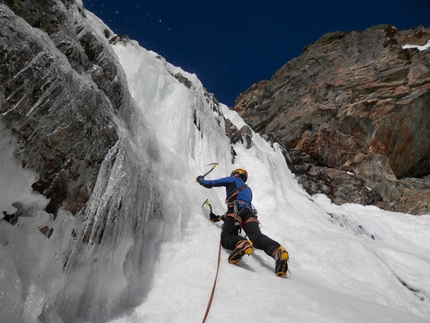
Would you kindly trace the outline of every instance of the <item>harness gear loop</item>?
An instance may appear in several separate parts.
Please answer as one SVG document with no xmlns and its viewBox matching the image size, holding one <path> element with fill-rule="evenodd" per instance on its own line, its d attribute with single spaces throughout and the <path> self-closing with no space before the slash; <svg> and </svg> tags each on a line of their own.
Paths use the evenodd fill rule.
<svg viewBox="0 0 430 323">
<path fill-rule="evenodd" d="M 236 214 L 234 213 L 228 213 L 227 212 L 226 217 L 232 217 L 235 221 L 235 225 L 240 227 L 241 229 L 242 227 L 242 218 Z"/>
<path fill-rule="evenodd" d="M 235 221 L 235 225 L 239 226 L 241 230 L 244 225 L 251 222 L 255 222 L 259 224 L 260 223 L 256 216 L 251 216 L 244 221 L 243 220 L 237 213 L 228 213 L 224 216 L 228 217 L 232 217 Z"/>
</svg>

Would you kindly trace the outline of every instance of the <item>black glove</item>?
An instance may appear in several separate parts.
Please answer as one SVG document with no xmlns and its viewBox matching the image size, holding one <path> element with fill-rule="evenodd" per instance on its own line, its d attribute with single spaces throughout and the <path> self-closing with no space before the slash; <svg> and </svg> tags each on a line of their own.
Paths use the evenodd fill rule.
<svg viewBox="0 0 430 323">
<path fill-rule="evenodd" d="M 196 182 L 199 182 L 205 178 L 201 175 L 199 175 L 198 177 L 197 175 Z"/>
<path fill-rule="evenodd" d="M 209 214 L 210 218 L 210 222 L 218 222 L 220 221 L 220 217 L 214 214 L 215 213 L 211 213 Z"/>
</svg>

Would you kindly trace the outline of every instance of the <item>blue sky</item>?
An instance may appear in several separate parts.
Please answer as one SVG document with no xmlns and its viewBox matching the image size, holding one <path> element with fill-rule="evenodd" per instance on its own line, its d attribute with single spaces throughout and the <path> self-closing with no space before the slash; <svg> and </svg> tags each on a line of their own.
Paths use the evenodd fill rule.
<svg viewBox="0 0 430 323">
<path fill-rule="evenodd" d="M 393 25 L 399 29 L 408 29 L 421 25 L 430 28 L 430 0 L 379 0 L 343 1 L 337 0 L 315 1 L 260 0 L 234 1 L 165 1 L 117 0 L 113 1 L 97 0 L 84 0 L 85 7 L 104 21 L 114 32 L 128 35 L 146 49 L 155 51 L 172 64 L 197 75 L 207 90 L 215 95 L 221 103 L 232 106 L 236 97 L 254 83 L 271 77 L 277 69 L 293 58 L 300 56 L 303 47 L 317 40 L 325 33 L 338 30 L 346 32 L 363 30 L 372 26 L 385 23 Z"/>
</svg>

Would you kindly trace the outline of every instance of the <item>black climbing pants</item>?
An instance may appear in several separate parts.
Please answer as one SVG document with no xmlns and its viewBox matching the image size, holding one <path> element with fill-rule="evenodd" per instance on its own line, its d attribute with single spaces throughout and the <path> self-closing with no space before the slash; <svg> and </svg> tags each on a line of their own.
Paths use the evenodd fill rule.
<svg viewBox="0 0 430 323">
<path fill-rule="evenodd" d="M 267 236 L 262 234 L 258 222 L 253 219 L 255 219 L 251 211 L 246 208 L 239 209 L 238 215 L 241 219 L 243 224 L 242 228 L 245 232 L 249 239 L 253 244 L 254 248 L 262 250 L 269 256 L 273 257 L 273 253 L 281 245 Z M 224 248 L 233 250 L 238 242 L 245 239 L 239 235 L 240 226 L 235 224 L 238 222 L 232 216 L 225 216 L 221 234 L 221 243 Z"/>
</svg>

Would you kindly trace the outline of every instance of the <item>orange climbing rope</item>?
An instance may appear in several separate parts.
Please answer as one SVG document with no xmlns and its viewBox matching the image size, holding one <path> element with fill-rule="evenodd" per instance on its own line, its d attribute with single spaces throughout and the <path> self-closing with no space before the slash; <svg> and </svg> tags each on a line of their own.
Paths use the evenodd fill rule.
<svg viewBox="0 0 430 323">
<path fill-rule="evenodd" d="M 204 315 L 202 323 L 204 323 L 205 322 L 210 310 L 214 294 L 216 286 L 219 269 L 220 265 L 221 251 L 221 240 L 219 246 L 218 257 L 216 273 L 212 289 L 207 306 L 206 311 Z"/>
</svg>

